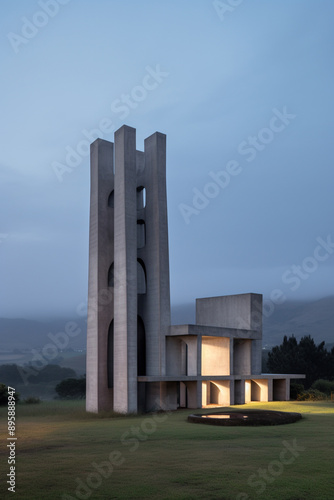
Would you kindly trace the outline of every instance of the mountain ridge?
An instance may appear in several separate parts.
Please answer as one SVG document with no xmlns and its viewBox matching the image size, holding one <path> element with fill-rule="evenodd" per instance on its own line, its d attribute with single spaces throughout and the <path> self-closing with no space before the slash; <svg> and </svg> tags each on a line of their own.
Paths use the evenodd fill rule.
<svg viewBox="0 0 334 500">
<path fill-rule="evenodd" d="M 334 344 L 334 296 L 329 296 L 321 299 L 304 301 L 287 301 L 280 305 L 276 305 L 272 313 L 263 316 L 263 346 L 270 347 L 281 344 L 284 336 L 294 335 L 298 340 L 305 335 L 311 335 L 317 345 L 324 340 L 326 344 Z M 21 350 L 41 349 L 48 344 L 57 343 L 57 339 L 64 341 L 66 334 L 66 325 L 70 322 L 75 324 L 75 328 L 81 331 L 75 336 L 67 336 L 67 348 L 82 349 L 86 348 L 86 333 L 87 325 L 86 318 L 79 318 L 63 318 L 48 320 L 16 318 L 0 318 L 0 349 L 3 351 L 16 349 Z M 195 303 L 172 305 L 172 324 L 195 324 Z"/>
</svg>

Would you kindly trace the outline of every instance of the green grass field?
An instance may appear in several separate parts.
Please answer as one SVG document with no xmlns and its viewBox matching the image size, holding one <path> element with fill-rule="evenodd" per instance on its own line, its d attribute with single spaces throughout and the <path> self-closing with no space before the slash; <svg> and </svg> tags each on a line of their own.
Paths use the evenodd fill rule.
<svg viewBox="0 0 334 500">
<path fill-rule="evenodd" d="M 333 462 L 334 454 L 334 403 L 328 402 L 253 403 L 236 408 L 262 408 L 301 412 L 304 419 L 294 424 L 266 427 L 218 427 L 188 423 L 186 419 L 191 410 L 178 411 L 166 414 L 114 417 L 110 415 L 97 416 L 85 413 L 84 402 L 54 402 L 37 405 L 17 405 L 16 452 L 16 492 L 14 498 L 7 489 L 5 476 L 9 472 L 7 441 L 6 408 L 0 408 L 1 452 L 0 459 L 1 481 L 0 498 L 11 498 L 28 500 L 49 499 L 172 499 L 187 500 L 198 499 L 243 500 L 252 499 L 275 500 L 334 500 Z"/>
</svg>

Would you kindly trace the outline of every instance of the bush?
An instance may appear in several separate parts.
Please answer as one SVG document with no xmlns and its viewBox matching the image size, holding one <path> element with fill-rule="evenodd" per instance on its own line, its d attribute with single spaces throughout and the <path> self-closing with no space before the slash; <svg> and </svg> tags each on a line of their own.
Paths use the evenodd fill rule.
<svg viewBox="0 0 334 500">
<path fill-rule="evenodd" d="M 290 385 L 290 399 L 295 400 L 297 399 L 298 394 L 304 392 L 304 386 L 301 384 L 295 382 L 291 382 Z"/>
<path fill-rule="evenodd" d="M 304 391 L 299 394 L 298 393 L 297 400 L 300 401 L 315 401 L 326 400 L 328 396 L 324 393 L 316 389 L 309 389 L 308 391 Z"/>
<path fill-rule="evenodd" d="M 29 397 L 22 401 L 26 404 L 37 404 L 41 403 L 41 399 L 40 398 L 31 396 L 32 397 Z"/>
<path fill-rule="evenodd" d="M 61 399 L 81 399 L 85 398 L 86 390 L 86 379 L 87 378 L 83 377 L 79 379 L 70 378 L 62 381 L 55 387 L 55 390 Z"/>
<path fill-rule="evenodd" d="M 328 396 L 330 396 L 332 391 L 333 393 L 334 391 L 334 381 L 332 381 L 321 379 L 319 379 L 312 384 L 311 389 L 314 389 L 326 394 Z"/>
<path fill-rule="evenodd" d="M 4 384 L 0 383 L 0 406 L 6 406 L 8 403 L 8 386 Z M 15 402 L 17 403 L 19 400 L 19 394 L 17 393 L 14 394 Z"/>
</svg>

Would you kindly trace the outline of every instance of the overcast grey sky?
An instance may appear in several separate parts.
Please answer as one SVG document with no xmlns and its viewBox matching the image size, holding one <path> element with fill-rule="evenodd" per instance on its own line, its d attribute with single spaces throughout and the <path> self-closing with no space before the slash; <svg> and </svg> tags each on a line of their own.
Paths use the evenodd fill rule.
<svg viewBox="0 0 334 500">
<path fill-rule="evenodd" d="M 329 0 L 244 0 L 209 1 L 203 0 L 136 1 L 128 0 L 2 0 L 0 9 L 1 101 L 1 125 L 0 316 L 15 317 L 74 314 L 87 297 L 89 196 L 89 169 L 88 144 L 98 136 L 113 142 L 113 132 L 124 124 L 137 128 L 137 149 L 142 150 L 144 138 L 157 131 L 167 134 L 167 167 L 171 289 L 173 304 L 190 302 L 197 297 L 249 292 L 263 293 L 267 301 L 282 294 L 291 299 L 311 298 L 334 294 L 333 165 L 333 91 L 334 3 Z"/>
</svg>

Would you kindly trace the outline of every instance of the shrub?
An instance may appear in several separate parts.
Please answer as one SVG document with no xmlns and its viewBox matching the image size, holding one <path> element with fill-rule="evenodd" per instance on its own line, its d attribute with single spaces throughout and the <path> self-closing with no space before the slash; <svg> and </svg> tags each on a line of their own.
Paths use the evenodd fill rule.
<svg viewBox="0 0 334 500">
<path fill-rule="evenodd" d="M 332 381 L 321 379 L 319 379 L 313 383 L 311 387 L 311 389 L 315 389 L 326 394 L 328 396 L 330 396 L 332 391 L 333 393 L 334 391 L 334 381 Z"/>
<path fill-rule="evenodd" d="M 0 406 L 6 406 L 8 403 L 8 389 L 7 385 L 0 383 Z M 19 400 L 19 394 L 17 393 L 14 394 L 16 404 Z"/>
<path fill-rule="evenodd" d="M 83 377 L 79 379 L 70 378 L 62 381 L 55 387 L 55 390 L 61 399 L 81 399 L 85 398 L 86 390 L 86 379 Z"/>
<path fill-rule="evenodd" d="M 298 393 L 297 400 L 300 401 L 313 401 L 326 400 L 328 396 L 324 393 L 316 389 L 309 389 L 308 391 L 304 391 L 299 394 Z"/>
<path fill-rule="evenodd" d="M 41 399 L 40 398 L 31 396 L 31 397 L 26 398 L 23 402 L 26 404 L 37 404 L 41 403 Z"/>
<path fill-rule="evenodd" d="M 301 384 L 295 382 L 291 382 L 290 387 L 290 399 L 295 400 L 297 399 L 298 394 L 304 392 L 304 386 Z"/>
</svg>

